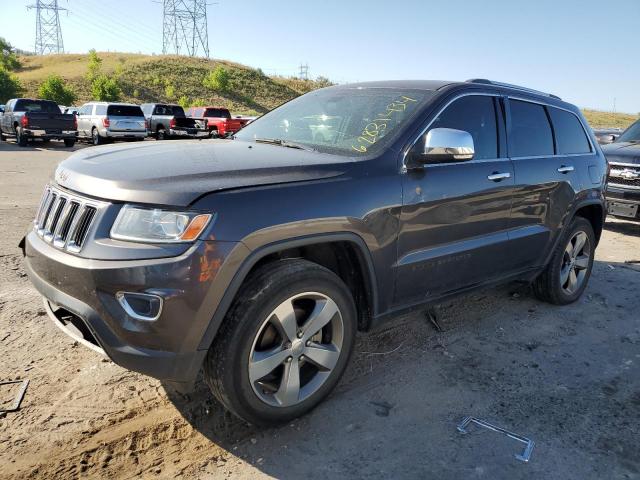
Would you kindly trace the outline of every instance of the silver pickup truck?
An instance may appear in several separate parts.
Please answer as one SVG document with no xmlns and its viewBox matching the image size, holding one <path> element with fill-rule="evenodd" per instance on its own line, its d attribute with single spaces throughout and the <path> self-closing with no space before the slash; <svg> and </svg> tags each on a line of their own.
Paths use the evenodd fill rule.
<svg viewBox="0 0 640 480">
<path fill-rule="evenodd" d="M 141 107 L 147 121 L 149 135 L 154 137 L 158 140 L 175 137 L 182 138 L 209 138 L 210 132 L 194 119 L 187 117 L 182 107 L 174 104 L 163 104 L 149 103 L 147 104 L 142 104 Z"/>
</svg>

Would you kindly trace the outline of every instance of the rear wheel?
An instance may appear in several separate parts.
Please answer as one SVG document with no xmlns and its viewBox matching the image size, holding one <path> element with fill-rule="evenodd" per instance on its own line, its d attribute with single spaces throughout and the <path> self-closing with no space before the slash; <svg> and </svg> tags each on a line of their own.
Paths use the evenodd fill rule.
<svg viewBox="0 0 640 480">
<path fill-rule="evenodd" d="M 205 379 L 218 400 L 236 415 L 253 424 L 266 425 L 282 423 L 308 412 L 327 396 L 336 385 L 344 371 L 353 349 L 356 331 L 356 317 L 355 306 L 349 290 L 339 277 L 326 268 L 304 260 L 284 260 L 263 266 L 249 278 L 232 307 L 208 353 L 205 363 Z"/>
<path fill-rule="evenodd" d="M 71 148 L 75 145 L 76 141 L 75 139 L 64 139 L 64 143 L 65 147 L 70 148 Z"/>
<path fill-rule="evenodd" d="M 104 144 L 104 140 L 102 136 L 101 136 L 96 128 L 93 128 L 91 133 L 92 137 L 92 144 L 96 146 Z"/>
<path fill-rule="evenodd" d="M 28 139 L 26 135 L 24 135 L 24 133 L 22 129 L 22 127 L 17 127 L 16 130 L 16 140 L 17 144 L 21 147 L 26 147 L 28 143 Z"/>
<path fill-rule="evenodd" d="M 165 140 L 166 138 L 166 132 L 164 128 L 158 128 L 156 132 L 156 140 Z"/>
<path fill-rule="evenodd" d="M 542 300 L 559 305 L 565 305 L 576 301 L 585 290 L 589 280 L 594 260 L 596 240 L 591 223 L 583 217 L 575 217 L 558 244 L 547 267 L 534 282 L 534 292 Z"/>
</svg>

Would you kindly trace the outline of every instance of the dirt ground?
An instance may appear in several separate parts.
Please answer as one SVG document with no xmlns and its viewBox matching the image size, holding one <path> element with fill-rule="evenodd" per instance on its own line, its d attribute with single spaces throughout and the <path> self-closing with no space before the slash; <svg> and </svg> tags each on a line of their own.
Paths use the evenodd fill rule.
<svg viewBox="0 0 640 480">
<path fill-rule="evenodd" d="M 160 382 L 120 368 L 65 336 L 48 320 L 39 297 L 26 278 L 17 244 L 30 225 L 43 186 L 58 162 L 67 157 L 70 151 L 52 143 L 50 148 L 19 148 L 11 142 L 0 145 L 0 381 L 27 378 L 31 381 L 20 410 L 0 417 L 0 478 L 236 478 L 252 479 L 271 478 L 477 478 L 640 479 L 640 265 L 624 261 L 640 260 L 640 225 L 614 220 L 607 223 L 588 290 L 578 303 L 564 308 L 538 302 L 525 286 L 513 285 L 475 293 L 440 307 L 439 316 L 444 332 L 439 333 L 420 315 L 401 318 L 387 330 L 360 335 L 351 367 L 332 396 L 309 415 L 281 428 L 262 430 L 252 428 L 229 416 L 216 404 L 200 381 L 194 393 L 183 395 L 166 391 Z M 536 443 L 530 463 L 516 461 L 521 444 L 479 427 L 462 436 L 455 427 L 467 415 L 476 416 L 533 439 Z"/>
</svg>

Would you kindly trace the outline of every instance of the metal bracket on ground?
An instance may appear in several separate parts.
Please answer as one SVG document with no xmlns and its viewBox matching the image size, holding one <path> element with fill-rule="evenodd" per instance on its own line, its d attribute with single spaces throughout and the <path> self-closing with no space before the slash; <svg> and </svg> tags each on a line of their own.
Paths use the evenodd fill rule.
<svg viewBox="0 0 640 480">
<path fill-rule="evenodd" d="M 458 431 L 464 434 L 468 433 L 467 428 L 468 425 L 473 422 L 480 426 L 496 432 L 504 434 L 510 438 L 525 444 L 524 451 L 520 454 L 516 454 L 515 458 L 523 462 L 528 462 L 531 456 L 535 443 L 531 440 L 515 433 L 511 432 L 482 420 L 467 415 L 457 427 Z"/>
<path fill-rule="evenodd" d="M 0 382 L 0 386 L 7 385 L 17 384 L 21 383 L 21 384 L 12 404 L 7 408 L 0 408 L 0 413 L 5 412 L 10 412 L 18 410 L 26 392 L 26 390 L 29 384 L 29 379 L 24 380 L 8 381 L 4 382 Z"/>
</svg>

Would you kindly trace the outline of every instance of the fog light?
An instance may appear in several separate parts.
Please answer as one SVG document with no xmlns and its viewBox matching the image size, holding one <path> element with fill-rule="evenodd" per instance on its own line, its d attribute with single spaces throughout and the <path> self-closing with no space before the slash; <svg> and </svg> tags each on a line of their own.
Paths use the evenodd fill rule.
<svg viewBox="0 0 640 480">
<path fill-rule="evenodd" d="M 163 301 L 162 297 L 155 295 L 141 293 L 125 292 L 118 292 L 115 297 L 127 314 L 134 319 L 146 321 L 154 321 L 158 319 L 162 310 Z"/>
</svg>

